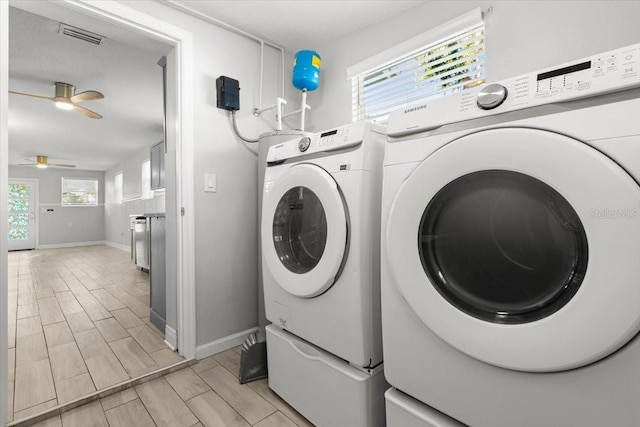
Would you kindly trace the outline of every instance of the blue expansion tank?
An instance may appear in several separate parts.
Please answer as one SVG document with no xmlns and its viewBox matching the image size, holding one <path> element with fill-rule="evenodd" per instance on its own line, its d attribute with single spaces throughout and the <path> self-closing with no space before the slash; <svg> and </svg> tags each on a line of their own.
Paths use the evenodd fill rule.
<svg viewBox="0 0 640 427">
<path fill-rule="evenodd" d="M 310 50 L 302 50 L 296 53 L 294 60 L 292 83 L 295 88 L 302 90 L 313 91 L 319 87 L 319 82 L 321 63 L 321 57 L 317 52 Z"/>
</svg>

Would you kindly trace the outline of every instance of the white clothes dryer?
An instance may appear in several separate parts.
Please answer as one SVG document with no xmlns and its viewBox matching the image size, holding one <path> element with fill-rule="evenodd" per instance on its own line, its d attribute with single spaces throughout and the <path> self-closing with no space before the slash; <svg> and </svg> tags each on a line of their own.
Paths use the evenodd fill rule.
<svg viewBox="0 0 640 427">
<path fill-rule="evenodd" d="M 265 176 L 261 233 L 263 275 L 266 318 L 274 324 L 267 328 L 267 340 L 270 387 L 313 422 L 320 425 L 353 425 L 372 426 L 384 421 L 384 393 L 386 386 L 382 370 L 379 269 L 381 175 L 385 136 L 383 127 L 367 122 L 357 122 L 339 128 L 275 145 L 268 152 Z M 355 384 L 353 389 L 342 387 L 342 381 L 329 378 L 345 378 Z"/>
<path fill-rule="evenodd" d="M 385 373 L 390 385 L 465 424 L 477 427 L 498 427 L 640 425 L 640 409 L 636 403 L 640 390 L 640 193 L 640 44 L 462 92 L 421 106 L 393 113 L 389 120 L 383 184 L 381 276 Z"/>
</svg>

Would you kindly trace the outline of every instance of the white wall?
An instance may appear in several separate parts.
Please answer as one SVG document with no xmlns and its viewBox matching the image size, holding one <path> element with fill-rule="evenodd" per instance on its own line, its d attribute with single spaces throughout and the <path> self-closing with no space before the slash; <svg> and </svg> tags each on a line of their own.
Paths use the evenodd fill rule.
<svg viewBox="0 0 640 427">
<path fill-rule="evenodd" d="M 310 126 L 318 130 L 339 126 L 351 122 L 351 82 L 346 79 L 346 68 L 457 17 L 478 7 L 485 10 L 492 6 L 493 12 L 485 17 L 487 70 L 487 81 L 494 81 L 575 60 L 588 56 L 639 42 L 640 2 L 636 1 L 430 1 L 390 17 L 384 21 L 337 41 L 320 46 L 318 50 L 323 59 L 321 86 L 313 103 L 314 108 L 310 113 Z"/>
<path fill-rule="evenodd" d="M 104 240 L 104 211 L 103 207 L 104 199 L 104 172 L 52 168 L 42 169 L 27 167 L 9 166 L 9 178 L 30 178 L 38 180 L 39 204 L 40 211 L 36 213 L 39 224 L 39 247 L 49 247 L 62 246 L 92 242 L 100 242 Z M 61 206 L 61 187 L 62 177 L 94 179 L 98 180 L 98 206 L 84 207 L 77 207 Z M 42 212 L 43 209 L 53 209 L 53 211 Z"/>
<path fill-rule="evenodd" d="M 238 114 L 238 125 L 243 135 L 252 138 L 272 129 L 269 115 L 263 119 L 253 117 L 252 110 L 259 105 L 260 45 L 255 41 L 223 29 L 156 2 L 127 2 L 126 4 L 193 33 L 194 73 L 192 77 L 194 88 L 195 133 L 194 150 L 195 216 L 196 313 L 197 323 L 196 337 L 199 355 L 212 350 L 220 350 L 225 344 L 219 341 L 257 326 L 257 165 L 254 147 L 248 147 L 234 135 L 228 112 L 216 108 L 215 79 L 222 75 L 238 79 L 240 83 L 240 110 Z M 280 57 L 277 51 L 266 46 L 265 81 L 263 97 L 265 105 L 274 103 L 280 87 L 279 73 Z M 214 193 L 204 193 L 204 173 L 216 173 L 218 190 Z"/>
</svg>

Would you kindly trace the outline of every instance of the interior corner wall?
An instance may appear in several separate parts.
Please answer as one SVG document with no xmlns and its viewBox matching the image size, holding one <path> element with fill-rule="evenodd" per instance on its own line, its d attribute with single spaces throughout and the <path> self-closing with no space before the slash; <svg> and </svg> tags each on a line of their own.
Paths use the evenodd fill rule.
<svg viewBox="0 0 640 427">
<path fill-rule="evenodd" d="M 246 338 L 242 333 L 257 327 L 257 162 L 254 145 L 244 143 L 233 132 L 229 112 L 216 108 L 216 79 L 222 75 L 240 80 L 240 109 L 237 114 L 238 127 L 242 135 L 248 138 L 257 138 L 260 134 L 272 130 L 270 115 L 259 118 L 253 117 L 253 107 L 259 107 L 260 43 L 157 2 L 126 2 L 127 6 L 134 8 L 192 33 L 194 59 L 193 68 L 194 152 L 193 167 L 194 184 L 196 321 L 197 325 L 196 336 L 197 354 L 236 345 L 230 337 Z M 263 106 L 274 104 L 281 86 L 279 79 L 265 81 L 263 92 Z M 281 66 L 279 51 L 265 45 L 265 58 L 266 76 L 279 74 L 270 71 Z M 204 192 L 204 173 L 216 174 L 217 192 Z"/>
<path fill-rule="evenodd" d="M 38 180 L 38 197 L 39 211 L 35 213 L 39 223 L 38 236 L 38 247 L 51 247 L 100 242 L 104 240 L 104 211 L 103 207 L 104 199 L 104 173 L 99 171 L 92 171 L 50 168 L 42 169 L 27 167 L 9 166 L 9 179 L 26 178 Z M 62 182 L 62 177 L 94 179 L 98 180 L 98 205 L 89 207 L 61 206 Z"/>
<path fill-rule="evenodd" d="M 346 76 L 346 69 L 372 56 L 479 7 L 483 10 L 492 9 L 491 13 L 485 15 L 487 81 L 495 81 L 553 66 L 628 45 L 638 43 L 638 23 L 640 19 L 640 2 L 619 0 L 603 1 L 591 1 L 569 0 L 551 2 L 543 1 L 484 1 L 429 1 L 389 17 L 383 21 L 323 45 L 319 49 L 323 59 L 323 67 L 319 92 L 314 101 L 314 108 L 309 114 L 312 127 L 319 129 L 327 129 L 351 122 L 351 83 Z"/>
</svg>

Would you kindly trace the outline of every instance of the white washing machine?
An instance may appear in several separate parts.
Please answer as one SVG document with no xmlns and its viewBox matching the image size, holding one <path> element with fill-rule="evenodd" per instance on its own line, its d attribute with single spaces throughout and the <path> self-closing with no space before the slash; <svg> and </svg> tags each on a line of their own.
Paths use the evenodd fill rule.
<svg viewBox="0 0 640 427">
<path fill-rule="evenodd" d="M 640 44 L 470 90 L 390 115 L 383 182 L 381 278 L 385 375 L 393 387 L 463 423 L 475 427 L 640 426 L 640 340 L 637 336 L 640 324 Z"/>
<path fill-rule="evenodd" d="M 380 309 L 379 264 L 381 175 L 385 136 L 384 127 L 366 122 L 359 122 L 275 145 L 268 151 L 265 177 L 261 234 L 263 275 L 266 318 L 274 323 L 267 328 L 269 386 L 316 425 L 374 426 L 384 422 L 384 393 L 386 386 L 383 375 Z"/>
</svg>

